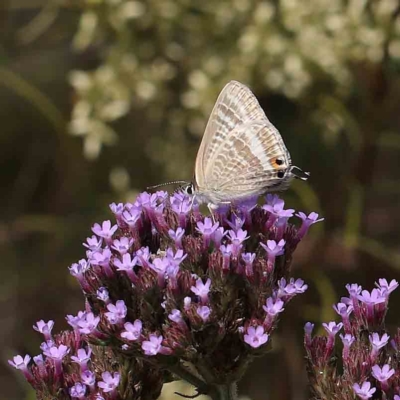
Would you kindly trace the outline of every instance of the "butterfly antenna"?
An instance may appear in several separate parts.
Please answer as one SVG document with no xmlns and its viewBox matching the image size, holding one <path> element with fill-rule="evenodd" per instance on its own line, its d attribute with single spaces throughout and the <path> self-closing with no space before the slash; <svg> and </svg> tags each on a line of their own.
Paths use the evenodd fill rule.
<svg viewBox="0 0 400 400">
<path fill-rule="evenodd" d="M 172 181 L 155 185 L 154 186 L 146 187 L 147 190 L 149 190 L 165 186 L 173 184 L 189 184 L 189 182 L 181 180 L 177 180 L 179 181 Z"/>
<path fill-rule="evenodd" d="M 297 166 L 293 166 L 291 169 L 291 171 L 295 177 L 302 180 L 306 180 L 309 178 L 310 174 L 309 172 L 306 172 L 302 170 L 298 167 Z"/>
</svg>

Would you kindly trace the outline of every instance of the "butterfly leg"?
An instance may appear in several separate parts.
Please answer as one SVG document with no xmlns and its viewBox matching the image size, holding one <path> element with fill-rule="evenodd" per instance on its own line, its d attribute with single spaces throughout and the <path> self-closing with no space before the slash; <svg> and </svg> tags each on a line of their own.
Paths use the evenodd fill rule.
<svg viewBox="0 0 400 400">
<path fill-rule="evenodd" d="M 229 201 L 224 201 L 226 202 L 221 202 L 217 204 L 212 203 L 208 203 L 207 206 L 210 212 L 213 222 L 214 223 L 216 222 L 215 215 L 214 215 L 216 211 L 221 206 L 219 205 L 225 204 L 229 204 L 230 206 L 231 202 Z"/>
<path fill-rule="evenodd" d="M 193 194 L 191 200 L 190 208 L 193 209 L 194 202 L 196 197 L 196 194 Z"/>
<path fill-rule="evenodd" d="M 210 214 L 212 218 L 214 225 L 216 221 L 214 214 L 214 212 L 218 207 L 218 206 L 212 203 L 208 203 L 207 206 L 210 212 Z"/>
</svg>

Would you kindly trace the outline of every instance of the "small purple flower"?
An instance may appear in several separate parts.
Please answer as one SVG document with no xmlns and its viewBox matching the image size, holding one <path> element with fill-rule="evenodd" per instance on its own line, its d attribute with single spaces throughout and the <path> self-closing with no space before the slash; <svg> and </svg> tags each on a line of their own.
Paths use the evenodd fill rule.
<svg viewBox="0 0 400 400">
<path fill-rule="evenodd" d="M 324 218 L 318 219 L 318 214 L 314 212 L 311 212 L 308 216 L 304 213 L 299 211 L 296 215 L 296 216 L 302 219 L 302 224 L 299 230 L 298 231 L 298 237 L 301 239 L 305 236 L 308 231 L 308 230 L 311 225 L 324 220 Z"/>
<path fill-rule="evenodd" d="M 269 202 L 267 198 L 267 204 L 265 204 L 262 208 L 266 211 L 267 211 L 273 215 L 276 219 L 280 217 L 285 217 L 289 218 L 293 216 L 295 210 L 294 209 L 290 209 L 284 210 L 284 200 L 281 199 L 275 195 L 276 197 L 272 198 L 271 196 Z"/>
<path fill-rule="evenodd" d="M 61 344 L 58 346 L 54 345 L 54 346 L 49 347 L 43 351 L 43 354 L 49 358 L 53 360 L 55 366 L 56 376 L 61 376 L 62 372 L 62 361 L 65 356 L 70 352 L 70 348 L 65 345 Z"/>
<path fill-rule="evenodd" d="M 211 313 L 211 309 L 207 306 L 199 306 L 196 310 L 197 314 L 200 316 L 203 321 L 204 322 L 206 322 L 208 320 Z"/>
<path fill-rule="evenodd" d="M 342 319 L 344 326 L 345 332 L 350 332 L 351 329 L 349 317 L 352 312 L 353 312 L 353 308 L 352 304 L 347 304 L 340 302 L 336 305 L 333 305 L 334 310 L 342 317 Z"/>
<path fill-rule="evenodd" d="M 245 263 L 245 273 L 247 277 L 249 277 L 253 275 L 253 263 L 256 257 L 256 254 L 254 253 L 242 253 L 242 258 Z"/>
<path fill-rule="evenodd" d="M 228 236 L 231 241 L 232 247 L 232 253 L 234 257 L 237 257 L 242 247 L 242 243 L 250 237 L 248 236 L 247 235 L 247 231 L 245 230 L 240 229 L 235 232 L 233 229 L 228 232 Z"/>
<path fill-rule="evenodd" d="M 131 232 L 135 229 L 136 226 L 142 215 L 142 210 L 134 206 L 128 210 L 124 211 L 122 215 L 122 219 L 128 226 Z"/>
<path fill-rule="evenodd" d="M 310 322 L 307 322 L 304 327 L 305 334 L 310 335 L 311 335 L 314 328 L 314 324 Z"/>
<path fill-rule="evenodd" d="M 392 293 L 399 285 L 399 283 L 395 280 L 393 278 L 389 284 L 386 279 L 379 279 L 379 283 L 376 283 L 377 287 L 388 294 Z"/>
<path fill-rule="evenodd" d="M 77 321 L 77 326 L 79 330 L 80 333 L 85 334 L 89 334 L 93 333 L 96 329 L 100 321 L 100 317 L 96 316 L 91 312 L 87 313 L 84 313 L 84 316 Z"/>
<path fill-rule="evenodd" d="M 225 270 L 229 270 L 231 257 L 232 255 L 232 245 L 230 244 L 226 244 L 228 245 L 221 245 L 219 249 L 223 256 L 223 263 L 222 268 Z"/>
<path fill-rule="evenodd" d="M 305 282 L 301 279 L 294 280 L 292 277 L 289 282 L 286 282 L 286 279 L 282 278 L 278 281 L 278 286 L 277 297 L 281 298 L 288 301 L 292 298 L 297 294 L 299 294 L 303 293 L 307 290 L 308 286 L 308 285 L 303 283 Z"/>
<path fill-rule="evenodd" d="M 354 391 L 359 398 L 363 400 L 366 400 L 372 397 L 376 390 L 376 388 L 371 388 L 371 383 L 367 381 L 365 381 L 361 386 L 357 383 L 356 382 L 353 386 Z"/>
<path fill-rule="evenodd" d="M 251 211 L 255 208 L 256 208 L 258 201 L 258 196 L 251 196 L 249 197 L 239 201 L 237 204 L 238 211 L 242 214 L 243 214 L 245 221 L 247 224 L 251 224 L 252 219 L 251 215 Z"/>
<path fill-rule="evenodd" d="M 102 301 L 107 304 L 109 301 L 109 294 L 108 290 L 104 287 L 100 287 L 96 292 L 97 298 L 98 299 Z"/>
<path fill-rule="evenodd" d="M 344 334 L 346 335 L 339 334 L 340 339 L 341 337 L 342 342 L 345 347 L 349 347 L 354 343 L 355 339 L 355 337 L 353 335 L 349 334 Z"/>
<path fill-rule="evenodd" d="M 91 256 L 90 260 L 91 264 L 97 266 L 101 266 L 107 277 L 111 277 L 113 276 L 113 272 L 110 266 L 110 262 L 112 255 L 112 254 L 110 250 L 111 249 L 105 248 L 92 253 Z"/>
<path fill-rule="evenodd" d="M 370 294 L 370 292 L 364 289 L 361 294 L 362 295 L 358 295 L 358 299 L 362 302 L 368 304 L 374 305 L 382 303 L 386 301 L 386 297 L 382 292 L 380 289 L 373 289 Z"/>
<path fill-rule="evenodd" d="M 219 249 L 221 245 L 221 242 L 226 233 L 223 227 L 218 227 L 214 232 L 211 238 L 214 243 L 216 248 Z"/>
<path fill-rule="evenodd" d="M 208 293 L 210 292 L 211 280 L 208 278 L 205 284 L 203 282 L 200 278 L 196 280 L 196 285 L 191 287 L 191 291 L 198 296 L 199 296 L 202 304 L 207 304 L 209 300 L 208 297 Z"/>
<path fill-rule="evenodd" d="M 352 300 L 348 297 L 341 297 L 340 302 L 346 305 L 347 306 L 352 305 Z"/>
<path fill-rule="evenodd" d="M 73 263 L 69 268 L 70 273 L 71 275 L 76 277 L 79 281 L 80 282 L 82 281 L 84 277 L 84 273 L 90 269 L 90 264 L 84 259 L 82 259 L 77 262 L 79 263 Z"/>
<path fill-rule="evenodd" d="M 182 193 L 176 193 L 170 197 L 170 200 L 171 208 L 178 216 L 179 221 L 179 225 L 181 228 L 185 229 L 186 225 L 187 214 L 191 211 L 192 207 L 192 201 L 189 197 Z"/>
<path fill-rule="evenodd" d="M 122 203 L 118 203 L 118 204 L 113 202 L 109 205 L 110 209 L 115 216 L 117 221 L 120 226 L 121 224 L 122 218 L 122 214 L 124 210 L 124 204 Z"/>
<path fill-rule="evenodd" d="M 174 251 L 170 248 L 168 248 L 166 252 L 166 257 L 172 265 L 177 266 L 179 266 L 187 256 L 187 254 L 184 254 L 183 250 L 182 249 L 178 249 L 174 255 Z"/>
<path fill-rule="evenodd" d="M 44 363 L 45 362 L 42 354 L 40 354 L 38 355 L 33 357 L 33 362 L 34 360 L 35 365 L 40 366 L 42 366 Z"/>
<path fill-rule="evenodd" d="M 382 315 L 382 311 L 385 312 L 386 305 L 387 299 L 388 301 L 388 296 L 385 289 L 374 289 L 370 292 L 363 290 L 361 294 L 362 295 L 358 295 L 358 300 L 366 305 L 366 314 L 368 324 L 373 324 L 376 319 L 381 315 Z M 359 315 L 359 310 L 355 309 L 356 315 Z"/>
<path fill-rule="evenodd" d="M 179 326 L 187 328 L 185 327 L 187 327 L 182 315 L 181 311 L 177 309 L 173 309 L 169 315 L 168 316 L 169 319 L 174 322 L 178 324 Z"/>
<path fill-rule="evenodd" d="M 308 285 L 303 282 L 305 281 L 299 278 L 295 280 L 292 278 L 290 279 L 290 284 L 294 287 L 296 294 L 301 294 L 305 292 L 308 288 Z"/>
<path fill-rule="evenodd" d="M 232 213 L 231 217 L 231 221 L 227 220 L 226 221 L 228 225 L 233 229 L 231 230 L 237 231 L 242 228 L 245 222 L 245 218 L 241 218 L 236 215 Z"/>
<path fill-rule="evenodd" d="M 168 279 L 168 284 L 171 289 L 173 289 L 173 290 L 178 288 L 178 284 L 177 277 L 178 279 L 178 274 L 180 270 L 179 266 L 178 266 L 171 264 L 167 266 L 166 271 L 166 275 Z"/>
<path fill-rule="evenodd" d="M 383 334 L 381 338 L 380 338 L 378 333 L 372 333 L 372 335 L 369 335 L 369 340 L 373 348 L 373 350 L 378 351 L 385 346 L 386 346 L 389 340 L 390 336 L 385 333 Z"/>
<path fill-rule="evenodd" d="M 325 359 L 327 360 L 331 355 L 333 350 L 335 339 L 336 334 L 342 329 L 344 323 L 340 323 L 336 324 L 336 322 L 332 321 L 327 324 L 325 323 L 322 324 L 325 330 L 327 331 L 328 335 L 328 339 L 326 344 L 325 353 Z"/>
<path fill-rule="evenodd" d="M 94 388 L 96 380 L 96 376 L 95 375 L 92 371 L 88 370 L 86 370 L 81 373 L 81 379 L 84 384 L 88 386 L 92 389 Z"/>
<path fill-rule="evenodd" d="M 349 354 L 350 348 L 354 341 L 355 341 L 355 337 L 353 335 L 349 334 L 344 334 L 346 335 L 339 334 L 339 336 L 342 341 L 343 345 L 343 349 L 342 356 L 344 363 L 348 363 L 349 359 L 350 359 Z"/>
<path fill-rule="evenodd" d="M 87 238 L 86 243 L 83 243 L 83 247 L 84 245 L 88 250 L 95 251 L 99 250 L 101 248 L 103 239 L 98 237 L 98 236 L 93 235 L 91 238 Z"/>
<path fill-rule="evenodd" d="M 348 284 L 345 286 L 348 291 L 350 296 L 352 297 L 357 296 L 361 293 L 362 289 L 362 288 L 360 285 L 356 284 Z"/>
<path fill-rule="evenodd" d="M 155 334 L 151 334 L 148 341 L 143 341 L 141 346 L 143 351 L 145 355 L 152 356 L 154 356 L 160 353 L 161 354 L 166 354 L 166 355 L 171 353 L 170 349 L 166 348 L 167 347 L 162 346 L 163 336 L 158 336 Z"/>
<path fill-rule="evenodd" d="M 133 324 L 127 321 L 124 325 L 125 331 L 121 331 L 121 337 L 127 340 L 132 341 L 136 341 L 140 338 L 142 330 L 142 322 L 138 319 L 136 319 Z"/>
<path fill-rule="evenodd" d="M 52 359 L 59 360 L 61 360 L 69 353 L 70 349 L 65 345 L 61 344 L 58 346 L 55 345 L 51 347 L 44 351 L 44 354 L 48 357 Z"/>
<path fill-rule="evenodd" d="M 120 380 L 120 375 L 117 371 L 113 374 L 107 371 L 102 373 L 102 381 L 98 382 L 98 387 L 99 387 L 106 393 L 112 392 L 116 392 L 116 390 L 119 384 Z"/>
<path fill-rule="evenodd" d="M 150 252 L 148 247 L 142 247 L 142 248 L 136 251 L 137 263 L 137 265 L 147 268 L 150 268 L 150 264 L 149 262 L 150 256 Z"/>
<path fill-rule="evenodd" d="M 44 320 L 41 320 L 37 322 L 36 325 L 33 325 L 33 329 L 43 334 L 46 341 L 49 340 L 51 340 L 51 332 L 53 328 L 54 324 L 54 321 L 52 320 L 47 321 L 49 322 L 44 322 Z"/>
<path fill-rule="evenodd" d="M 187 310 L 190 308 L 191 304 L 192 301 L 190 297 L 185 297 L 184 300 L 184 309 Z"/>
<path fill-rule="evenodd" d="M 86 398 L 86 394 L 87 386 L 80 382 L 77 382 L 76 384 L 69 389 L 70 396 L 73 398 L 81 399 L 85 399 Z"/>
<path fill-rule="evenodd" d="M 278 298 L 276 299 L 269 297 L 266 301 L 266 305 L 263 306 L 264 311 L 269 315 L 274 316 L 284 311 L 284 302 Z"/>
<path fill-rule="evenodd" d="M 102 225 L 95 223 L 92 228 L 93 233 L 94 233 L 98 236 L 104 238 L 105 241 L 110 245 L 112 242 L 112 237 L 115 232 L 118 228 L 117 224 L 112 226 L 110 219 L 102 223 Z"/>
<path fill-rule="evenodd" d="M 116 258 L 114 260 L 114 265 L 117 269 L 117 271 L 124 271 L 127 275 L 131 281 L 133 283 L 137 282 L 138 278 L 134 271 L 134 268 L 137 264 L 137 257 L 132 257 L 130 253 L 127 253 L 122 256 L 122 262 L 120 259 Z"/>
<path fill-rule="evenodd" d="M 91 355 L 92 351 L 90 347 L 89 347 L 87 351 L 86 350 L 82 348 L 77 350 L 77 355 L 75 356 L 71 356 L 71 360 L 79 364 L 81 372 L 83 372 L 87 370 L 87 365 L 90 360 Z"/>
<path fill-rule="evenodd" d="M 350 303 L 350 305 L 346 305 L 346 304 L 340 302 L 340 303 L 333 305 L 334 310 L 341 316 L 348 316 L 352 313 L 353 309 L 353 307 Z"/>
<path fill-rule="evenodd" d="M 382 369 L 379 365 L 375 364 L 372 368 L 372 374 L 374 378 L 381 382 L 385 382 L 389 379 L 394 375 L 395 371 L 392 367 L 392 370 L 388 364 L 383 365 Z"/>
<path fill-rule="evenodd" d="M 184 235 L 185 231 L 180 227 L 178 227 L 175 231 L 171 229 L 168 232 L 170 238 L 174 241 L 175 245 L 178 249 L 182 249 L 182 239 Z"/>
<path fill-rule="evenodd" d="M 147 192 L 141 192 L 143 193 L 139 193 L 134 204 L 134 205 L 136 208 L 141 209 L 145 206 L 151 206 L 151 194 Z"/>
<path fill-rule="evenodd" d="M 284 201 L 275 195 L 270 195 L 269 198 L 267 194 L 267 202 L 262 208 L 266 211 L 270 213 L 270 214 L 266 223 L 265 228 L 268 231 L 274 224 L 278 219 L 283 218 L 286 222 L 288 218 L 292 217 L 295 210 L 293 209 L 289 209 L 285 210 L 283 209 L 284 205 Z"/>
<path fill-rule="evenodd" d="M 200 221 L 197 222 L 197 226 L 196 230 L 203 235 L 203 246 L 204 248 L 208 248 L 210 240 L 210 239 L 219 226 L 219 222 L 213 223 L 211 218 L 205 217 L 204 222 Z"/>
<path fill-rule="evenodd" d="M 46 341 L 41 343 L 40 347 L 43 352 L 45 351 L 49 351 L 51 347 L 55 346 L 55 342 L 52 340 L 48 340 Z"/>
<path fill-rule="evenodd" d="M 322 323 L 322 325 L 325 329 L 327 332 L 329 336 L 335 336 L 343 327 L 343 323 L 337 323 L 333 321 L 332 321 L 327 324 L 328 323 Z"/>
<path fill-rule="evenodd" d="M 305 343 L 307 350 L 309 350 L 312 342 L 312 333 L 314 328 L 314 324 L 310 323 L 312 322 L 307 322 L 304 327 L 305 339 Z"/>
<path fill-rule="evenodd" d="M 109 205 L 110 210 L 117 216 L 117 215 L 121 215 L 124 208 L 124 204 L 122 203 L 116 203 L 114 202 Z"/>
<path fill-rule="evenodd" d="M 158 283 L 160 287 L 164 287 L 165 282 L 165 278 L 167 271 L 168 267 L 171 265 L 170 260 L 166 257 L 162 258 L 155 258 L 150 266 L 157 274 L 158 276 Z"/>
<path fill-rule="evenodd" d="M 265 197 L 265 204 L 272 206 L 273 206 L 278 203 L 282 201 L 278 195 L 276 194 L 267 193 Z"/>
<path fill-rule="evenodd" d="M 121 324 L 126 316 L 127 314 L 127 308 L 124 301 L 122 300 L 118 300 L 115 305 L 111 303 L 107 305 L 108 312 L 105 313 L 105 315 L 110 324 L 114 325 L 115 324 Z"/>
<path fill-rule="evenodd" d="M 281 239 L 278 243 L 274 240 L 267 240 L 267 244 L 261 243 L 260 241 L 260 244 L 264 249 L 267 253 L 268 257 L 267 264 L 268 272 L 271 272 L 273 270 L 275 262 L 275 258 L 280 255 L 284 254 L 284 249 L 285 243 L 286 243 L 284 239 Z"/>
<path fill-rule="evenodd" d="M 266 301 L 266 305 L 263 306 L 264 311 L 267 313 L 266 317 L 264 321 L 264 328 L 268 331 L 269 331 L 277 317 L 278 314 L 284 311 L 284 303 L 281 299 L 277 298 L 269 297 Z"/>
<path fill-rule="evenodd" d="M 28 367 L 29 362 L 30 364 L 31 358 L 29 355 L 25 355 L 25 357 L 23 357 L 19 355 L 13 357 L 13 360 L 8 360 L 8 363 L 15 368 L 21 371 L 24 375 L 27 380 L 30 381 L 33 379 L 32 375 Z"/>
<path fill-rule="evenodd" d="M 261 346 L 267 342 L 269 338 L 268 334 L 264 333 L 264 329 L 262 326 L 252 327 L 254 326 L 250 326 L 247 328 L 247 332 L 244 336 L 244 341 L 249 345 L 254 348 L 257 348 Z"/>
<path fill-rule="evenodd" d="M 80 321 L 80 320 L 85 318 L 86 312 L 84 311 L 79 311 L 77 316 L 69 315 L 66 316 L 67 323 L 72 327 L 75 329 L 78 328 L 78 324 Z"/>
<path fill-rule="evenodd" d="M 127 253 L 133 244 L 134 241 L 133 238 L 129 238 L 124 236 L 119 239 L 115 239 L 112 244 L 111 248 L 115 250 L 121 255 L 123 255 Z"/>
<path fill-rule="evenodd" d="M 145 201 L 142 202 L 142 208 L 145 210 L 148 217 L 151 221 L 154 226 L 161 227 L 161 226 L 166 227 L 164 218 L 163 213 L 165 206 L 165 201 L 168 196 L 166 192 L 162 191 L 158 191 L 148 196 Z"/>
</svg>

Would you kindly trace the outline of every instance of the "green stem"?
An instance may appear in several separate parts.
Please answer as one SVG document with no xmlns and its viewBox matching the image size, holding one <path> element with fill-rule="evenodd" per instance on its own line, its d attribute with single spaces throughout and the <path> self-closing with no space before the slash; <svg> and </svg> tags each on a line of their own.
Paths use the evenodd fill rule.
<svg viewBox="0 0 400 400">
<path fill-rule="evenodd" d="M 236 383 L 231 383 L 233 384 L 223 385 L 213 385 L 211 392 L 208 394 L 211 398 L 213 400 L 238 400 L 237 393 Z"/>
<path fill-rule="evenodd" d="M 236 383 L 224 385 L 212 384 L 208 384 L 204 381 L 195 375 L 186 368 L 181 364 L 171 365 L 167 367 L 171 372 L 192 385 L 196 388 L 199 394 L 204 394 L 209 396 L 213 400 L 238 400 L 237 394 Z"/>
<path fill-rule="evenodd" d="M 181 365 L 177 364 L 172 366 L 170 365 L 168 366 L 168 370 L 183 380 L 187 381 L 189 383 L 199 390 L 197 391 L 201 394 L 205 394 L 208 393 L 209 389 L 207 384 L 204 381 L 193 374 Z"/>
</svg>

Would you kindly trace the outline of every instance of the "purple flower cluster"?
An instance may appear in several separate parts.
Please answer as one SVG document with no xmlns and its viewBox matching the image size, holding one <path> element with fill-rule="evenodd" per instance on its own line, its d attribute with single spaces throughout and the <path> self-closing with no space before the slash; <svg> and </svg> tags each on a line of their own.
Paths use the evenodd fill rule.
<svg viewBox="0 0 400 400">
<path fill-rule="evenodd" d="M 97 400 L 142 399 L 145 392 L 149 399 L 156 399 L 160 394 L 165 375 L 158 369 L 143 361 L 135 359 L 127 360 L 118 359 L 109 347 L 91 345 L 86 339 L 85 329 L 77 329 L 73 331 L 67 331 L 53 336 L 51 332 L 54 325 L 53 321 L 40 321 L 32 327 L 43 335 L 45 340 L 40 347 L 43 353 L 31 358 L 28 354 L 23 357 L 19 355 L 9 360 L 9 364 L 20 370 L 35 390 L 38 399 L 82 399 Z M 91 313 L 84 313 L 79 314 L 80 319 L 92 320 Z M 130 376 L 129 381 L 121 382 L 121 376 Z M 129 393 L 129 397 L 125 397 L 120 393 Z M 72 320 L 71 315 L 67 319 Z"/>
<path fill-rule="evenodd" d="M 307 323 L 305 327 L 305 345 L 307 356 L 309 377 L 311 386 L 315 399 L 326 398 L 334 398 L 340 400 L 348 400 L 358 398 L 363 400 L 372 398 L 387 399 L 400 398 L 400 328 L 392 340 L 386 331 L 384 324 L 388 307 L 389 295 L 400 285 L 394 280 L 388 283 L 386 279 L 380 279 L 372 291 L 363 290 L 361 286 L 354 284 L 347 285 L 348 297 L 342 297 L 340 302 L 332 307 L 343 320 L 339 323 L 333 322 L 323 324 L 328 336 L 312 336 L 313 324 Z M 339 332 L 342 345 L 341 358 L 334 351 L 336 336 Z"/>
<path fill-rule="evenodd" d="M 12 364 L 22 371 L 36 390 L 50 386 L 67 398 L 123 399 L 132 397 L 138 385 L 135 379 L 140 380 L 142 388 L 151 379 L 154 387 L 143 398 L 156 399 L 165 374 L 171 372 L 195 385 L 200 393 L 211 393 L 214 382 L 229 385 L 239 379 L 252 358 L 268 350 L 271 336 L 280 314 L 294 296 L 308 289 L 302 280 L 290 277 L 290 266 L 294 250 L 312 223 L 320 221 L 317 214 L 296 214 L 302 221 L 298 228 L 288 222 L 295 210 L 284 210 L 284 201 L 275 195 L 267 195 L 265 205 L 261 207 L 254 202 L 218 210 L 213 216 L 203 216 L 198 204 L 185 194 L 177 193 L 170 196 L 165 192 L 160 191 L 153 194 L 141 193 L 134 203 L 110 205 L 117 222 L 105 221 L 92 227 L 93 236 L 84 243 L 86 258 L 70 266 L 70 272 L 78 280 L 86 299 L 86 309 L 75 316 L 70 315 L 66 317 L 73 330 L 54 339 L 50 335 L 52 324 L 40 322 L 35 329 L 43 333 L 46 341 L 42 348 L 44 356 L 31 365 L 29 358 L 16 357 Z M 151 377 L 143 375 L 140 367 L 150 365 Z M 132 368 L 131 374 L 121 370 L 126 364 Z M 194 374 L 185 368 L 189 363 L 194 367 Z M 130 393 L 131 397 L 125 397 L 124 393 Z"/>
<path fill-rule="evenodd" d="M 84 321 L 84 324 L 80 324 L 81 328 L 55 335 L 51 334 L 54 323 L 53 321 L 40 321 L 32 327 L 43 335 L 45 340 L 40 347 L 43 353 L 31 358 L 28 354 L 24 357 L 16 356 L 8 362 L 13 367 L 20 370 L 35 390 L 38 399 L 85 399 L 96 400 L 141 399 L 143 392 L 148 394 L 150 399 L 156 399 L 160 394 L 165 374 L 158 369 L 141 360 L 131 359 L 128 363 L 116 362 L 115 356 L 111 349 L 107 347 L 94 345 L 88 342 L 86 334 L 86 324 L 96 325 L 98 319 L 93 317 L 93 313 L 87 312 L 81 312 L 78 317 L 67 316 L 69 323 L 74 319 Z M 130 381 L 121 383 L 121 376 L 130 374 Z M 121 392 L 129 393 L 129 397 L 121 396 Z M 135 373 L 131 374 L 132 369 Z"/>
</svg>

